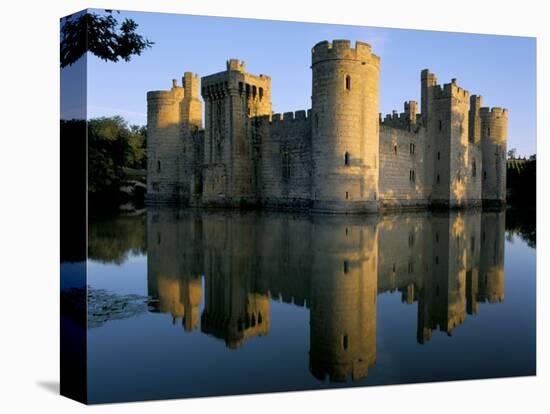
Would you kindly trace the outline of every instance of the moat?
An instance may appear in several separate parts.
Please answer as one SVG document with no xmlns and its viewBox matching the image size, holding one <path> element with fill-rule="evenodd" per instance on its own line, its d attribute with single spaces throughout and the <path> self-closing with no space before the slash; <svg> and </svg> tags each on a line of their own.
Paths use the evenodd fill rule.
<svg viewBox="0 0 550 414">
<path fill-rule="evenodd" d="M 89 229 L 88 388 L 90 403 L 218 395 L 532 375 L 536 374 L 536 250 L 534 232 L 534 213 L 463 211 L 371 216 L 335 216 L 226 211 L 205 211 L 168 208 L 149 208 L 141 214 L 92 220 Z"/>
</svg>

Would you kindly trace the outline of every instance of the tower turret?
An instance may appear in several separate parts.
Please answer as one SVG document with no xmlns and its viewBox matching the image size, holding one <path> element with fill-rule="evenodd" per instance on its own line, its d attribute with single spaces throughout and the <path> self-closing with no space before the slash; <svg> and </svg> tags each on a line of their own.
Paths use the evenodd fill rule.
<svg viewBox="0 0 550 414">
<path fill-rule="evenodd" d="M 205 102 L 205 128 L 204 151 L 204 185 L 203 200 L 208 204 L 236 205 L 256 202 L 258 182 L 255 165 L 255 154 L 251 134 L 251 118 L 271 114 L 270 86 L 271 80 L 270 76 L 246 74 L 244 62 L 231 58 L 226 64 L 226 71 L 207 76 L 202 78 L 202 96 Z"/>
<path fill-rule="evenodd" d="M 480 109 L 481 125 L 481 141 L 483 165 L 482 178 L 482 199 L 484 205 L 500 206 L 506 203 L 506 155 L 507 135 L 508 113 L 506 109 L 496 108 L 489 109 L 485 107 Z"/>
<path fill-rule="evenodd" d="M 313 181 L 312 192 L 313 206 L 314 210 L 347 211 L 376 210 L 378 185 L 379 117 L 378 101 L 379 97 L 379 57 L 372 53 L 370 44 L 357 42 L 353 49 L 348 40 L 336 40 L 331 43 L 327 41 L 321 42 L 312 48 L 312 137 Z"/>
<path fill-rule="evenodd" d="M 482 103 L 482 97 L 478 95 L 470 95 L 470 101 L 469 118 L 468 116 L 469 124 L 469 141 L 476 144 L 479 144 L 481 135 L 481 125 L 480 110 Z"/>
<path fill-rule="evenodd" d="M 148 117 L 148 137 L 147 141 L 148 169 L 147 199 L 151 201 L 170 201 L 187 204 L 195 186 L 194 162 L 196 162 L 194 148 L 196 144 L 193 136 L 202 126 L 202 104 L 198 97 L 199 83 L 199 77 L 187 71 L 182 79 L 182 86 L 178 86 L 176 79 L 172 80 L 172 89 L 165 91 L 151 91 L 147 93 Z"/>
<path fill-rule="evenodd" d="M 184 98 L 184 88 L 178 86 L 174 79 L 171 89 L 166 91 L 151 91 L 147 93 L 147 153 L 148 157 L 147 180 L 147 200 L 152 201 L 168 201 L 179 202 L 182 196 L 182 190 L 180 180 L 180 155 L 183 149 L 180 137 L 181 119 L 181 105 Z"/>
</svg>

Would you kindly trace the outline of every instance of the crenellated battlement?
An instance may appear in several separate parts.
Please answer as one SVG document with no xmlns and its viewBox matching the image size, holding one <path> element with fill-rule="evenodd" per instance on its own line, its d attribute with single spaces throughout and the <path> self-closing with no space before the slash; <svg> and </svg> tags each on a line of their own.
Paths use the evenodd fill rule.
<svg viewBox="0 0 550 414">
<path fill-rule="evenodd" d="M 480 110 L 480 116 L 487 118 L 488 117 L 496 118 L 503 117 L 508 117 L 508 111 L 506 108 L 496 107 L 481 107 Z"/>
<path fill-rule="evenodd" d="M 183 85 L 179 87 L 177 79 L 172 79 L 171 89 L 167 90 L 147 91 L 147 100 L 152 103 L 156 101 L 167 103 L 173 101 L 179 101 L 185 98 L 198 98 L 199 83 L 200 79 L 198 75 L 191 72 L 185 72 L 183 77 L 181 79 Z"/>
<path fill-rule="evenodd" d="M 396 128 L 408 130 L 412 127 L 416 125 L 419 114 L 417 113 L 418 103 L 412 100 L 410 101 L 404 101 L 404 112 L 399 113 L 394 109 L 391 114 L 387 114 L 383 119 L 380 113 L 379 121 L 381 125 Z"/>
<path fill-rule="evenodd" d="M 482 100 L 482 96 L 480 95 L 475 95 L 475 94 L 470 96 L 470 107 L 473 109 L 481 110 Z"/>
<path fill-rule="evenodd" d="M 246 66 L 244 61 L 240 61 L 239 59 L 230 59 L 226 61 L 226 67 L 227 71 L 237 71 L 243 73 L 247 72 L 246 71 Z"/>
<path fill-rule="evenodd" d="M 442 86 L 438 84 L 433 86 L 434 90 L 434 98 L 437 99 L 458 98 L 462 100 L 469 100 L 469 92 L 462 88 L 457 85 L 456 79 L 452 79 L 451 83 L 447 83 Z"/>
<path fill-rule="evenodd" d="M 312 49 L 312 64 L 327 60 L 339 59 L 356 60 L 366 62 L 377 65 L 380 63 L 380 58 L 372 53 L 371 45 L 367 43 L 358 41 L 355 44 L 355 48 L 351 47 L 351 42 L 348 40 L 333 40 L 332 42 L 324 41 L 317 43 Z"/>
<path fill-rule="evenodd" d="M 183 97 L 185 92 L 183 87 L 177 85 L 177 80 L 172 78 L 172 84 L 171 89 L 167 90 L 163 90 L 147 91 L 147 101 L 152 103 L 155 101 L 168 103 L 168 102 L 176 100 L 181 100 Z"/>
<path fill-rule="evenodd" d="M 294 112 L 277 113 L 273 113 L 269 115 L 263 115 L 252 118 L 263 125 L 270 125 L 275 127 L 287 125 L 292 124 L 294 125 L 300 122 L 309 122 L 311 115 L 311 109 L 307 110 L 298 110 Z"/>
<path fill-rule="evenodd" d="M 231 59 L 227 61 L 227 70 L 225 71 L 206 76 L 201 79 L 202 84 L 201 93 L 204 99 L 209 100 L 213 100 L 222 99 L 230 95 L 235 95 L 244 96 L 249 99 L 262 101 L 266 97 L 268 101 L 270 99 L 271 77 L 262 74 L 256 75 L 245 72 L 245 63 L 236 59 Z"/>
</svg>

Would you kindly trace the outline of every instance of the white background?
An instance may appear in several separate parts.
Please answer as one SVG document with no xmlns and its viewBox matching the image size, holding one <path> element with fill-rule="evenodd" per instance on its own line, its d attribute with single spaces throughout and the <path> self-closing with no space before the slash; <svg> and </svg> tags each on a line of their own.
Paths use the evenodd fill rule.
<svg viewBox="0 0 550 414">
<path fill-rule="evenodd" d="M 548 89 L 550 11 L 544 9 L 545 1 L 454 1 L 450 7 L 443 1 L 360 1 L 340 0 L 307 2 L 295 0 L 256 1 L 238 0 L 111 0 L 107 1 L 53 0 L 47 1 L 3 0 L 0 11 L 1 48 L 0 61 L 0 299 L 0 407 L 4 413 L 29 412 L 80 412 L 86 410 L 109 413 L 241 411 L 282 412 L 329 412 L 333 413 L 386 411 L 455 413 L 500 412 L 549 412 L 548 329 L 544 329 L 548 307 L 548 283 L 544 281 L 548 268 L 548 221 L 545 217 L 549 174 L 547 162 L 548 117 L 550 109 Z M 59 251 L 59 17 L 87 7 L 151 11 L 350 24 L 390 27 L 533 36 L 537 36 L 538 140 L 538 243 L 537 326 L 538 352 L 537 377 L 362 388 L 332 391 L 276 394 L 94 406 L 89 408 L 57 395 L 55 384 L 59 381 L 58 265 Z"/>
</svg>

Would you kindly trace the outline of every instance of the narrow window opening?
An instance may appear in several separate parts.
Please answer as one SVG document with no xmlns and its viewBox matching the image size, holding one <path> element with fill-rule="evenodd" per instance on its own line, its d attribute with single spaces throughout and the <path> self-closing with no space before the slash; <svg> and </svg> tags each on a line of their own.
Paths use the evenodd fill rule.
<svg viewBox="0 0 550 414">
<path fill-rule="evenodd" d="M 476 177 L 477 172 L 476 163 L 474 159 L 472 166 L 472 176 L 475 177 Z"/>
<path fill-rule="evenodd" d="M 159 161 L 157 161 L 157 173 L 160 173 L 161 171 L 161 162 Z"/>
<path fill-rule="evenodd" d="M 435 256 L 435 263 L 436 265 L 439 264 L 439 257 L 437 256 Z"/>
<path fill-rule="evenodd" d="M 343 335 L 342 340 L 342 346 L 344 350 L 347 350 L 348 348 L 349 343 L 348 342 L 348 337 L 347 335 Z"/>
<path fill-rule="evenodd" d="M 440 160 L 440 152 L 438 152 L 437 155 L 437 159 Z"/>
<path fill-rule="evenodd" d="M 347 200 L 349 198 L 349 194 L 346 190 L 345 197 Z"/>
<path fill-rule="evenodd" d="M 345 84 L 346 90 L 350 91 L 351 89 L 351 77 L 348 75 L 347 75 L 345 80 Z"/>
<path fill-rule="evenodd" d="M 439 131 L 442 131 L 442 122 L 443 121 L 439 120 Z"/>
<path fill-rule="evenodd" d="M 397 145 L 394 145 L 394 146 L 393 150 L 395 155 L 397 155 Z"/>
<path fill-rule="evenodd" d="M 410 143 L 410 154 L 414 154 L 415 152 L 415 145 L 414 143 Z"/>
<path fill-rule="evenodd" d="M 437 183 L 441 182 L 440 181 L 440 174 L 437 174 Z"/>
<path fill-rule="evenodd" d="M 439 235 L 440 234 L 436 233 L 436 243 L 439 243 Z"/>
<path fill-rule="evenodd" d="M 487 131 L 487 136 L 490 137 L 490 128 L 488 128 Z"/>
<path fill-rule="evenodd" d="M 347 274 L 349 270 L 349 265 L 348 261 L 344 261 L 343 264 L 343 270 L 344 274 Z"/>
<path fill-rule="evenodd" d="M 259 101 L 261 102 L 263 98 L 263 89 L 261 86 L 259 89 Z"/>
<path fill-rule="evenodd" d="M 345 165 L 348 166 L 350 165 L 350 156 L 349 152 L 346 152 L 344 158 Z"/>
<path fill-rule="evenodd" d="M 487 178 L 487 173 L 485 170 L 483 173 L 483 179 L 486 180 Z"/>
</svg>

